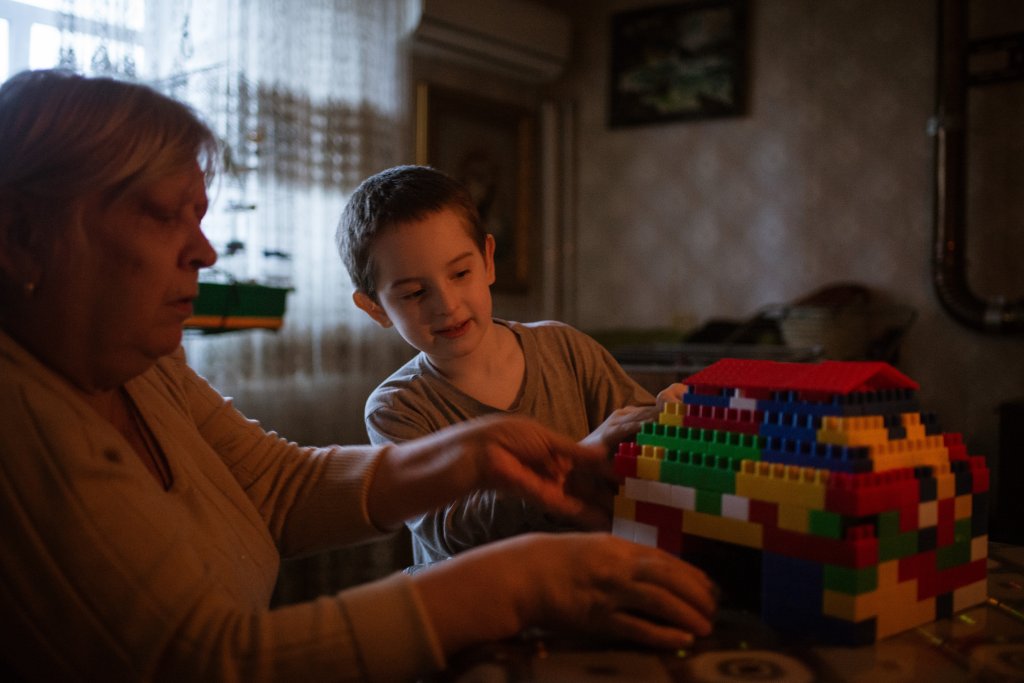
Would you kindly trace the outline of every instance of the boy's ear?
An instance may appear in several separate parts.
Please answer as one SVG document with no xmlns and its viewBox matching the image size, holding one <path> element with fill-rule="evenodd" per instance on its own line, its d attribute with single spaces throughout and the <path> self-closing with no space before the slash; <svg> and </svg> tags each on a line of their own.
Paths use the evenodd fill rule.
<svg viewBox="0 0 1024 683">
<path fill-rule="evenodd" d="M 353 293 L 353 300 L 356 306 L 365 312 L 376 322 L 381 326 L 385 328 L 391 327 L 392 323 L 389 317 L 382 307 L 375 302 L 367 295 L 363 292 L 358 290 Z"/>
<path fill-rule="evenodd" d="M 493 285 L 496 280 L 496 275 L 494 263 L 494 257 L 496 245 L 495 239 L 492 234 L 487 234 L 485 242 L 484 260 L 485 262 L 485 270 L 488 280 L 488 285 Z"/>
</svg>

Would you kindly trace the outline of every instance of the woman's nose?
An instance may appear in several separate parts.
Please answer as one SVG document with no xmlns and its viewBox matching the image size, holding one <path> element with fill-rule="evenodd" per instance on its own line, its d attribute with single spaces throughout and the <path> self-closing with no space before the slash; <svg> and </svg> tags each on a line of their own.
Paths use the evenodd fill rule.
<svg viewBox="0 0 1024 683">
<path fill-rule="evenodd" d="M 217 261 L 217 253 L 207 238 L 200 225 L 197 224 L 195 231 L 186 249 L 184 256 L 184 266 L 190 269 L 197 270 L 211 266 Z"/>
</svg>

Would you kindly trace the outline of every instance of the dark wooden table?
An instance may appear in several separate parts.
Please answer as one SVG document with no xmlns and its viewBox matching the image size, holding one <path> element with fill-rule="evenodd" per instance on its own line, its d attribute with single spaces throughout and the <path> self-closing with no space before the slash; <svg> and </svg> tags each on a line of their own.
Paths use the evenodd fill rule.
<svg viewBox="0 0 1024 683">
<path fill-rule="evenodd" d="M 722 683 L 749 681 L 841 683 L 1024 681 L 1024 547 L 991 543 L 988 577 L 989 601 L 947 618 L 901 633 L 865 647 L 826 647 L 784 638 L 762 625 L 755 615 L 725 610 L 718 617 L 714 634 L 684 652 L 660 652 L 635 648 L 627 644 L 599 644 L 535 633 L 474 650 L 454 659 L 448 672 L 428 680 L 439 683 L 597 683 L 677 682 Z"/>
</svg>

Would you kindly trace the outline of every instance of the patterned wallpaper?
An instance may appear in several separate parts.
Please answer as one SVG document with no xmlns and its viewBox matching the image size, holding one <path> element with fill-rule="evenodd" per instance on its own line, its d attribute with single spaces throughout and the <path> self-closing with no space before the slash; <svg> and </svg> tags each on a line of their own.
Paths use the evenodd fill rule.
<svg viewBox="0 0 1024 683">
<path fill-rule="evenodd" d="M 606 124 L 610 13 L 652 4 L 642 1 L 554 2 L 574 17 L 574 60 L 556 95 L 576 108 L 576 254 L 572 322 L 586 329 L 665 326 L 674 322 L 696 323 L 715 317 L 745 319 L 767 305 L 794 300 L 830 282 L 851 281 L 867 285 L 880 296 L 916 308 L 919 317 L 904 341 L 901 368 L 922 383 L 923 405 L 938 412 L 947 430 L 964 432 L 973 453 L 997 453 L 997 408 L 1002 402 L 1024 397 L 1024 338 L 988 336 L 959 326 L 942 311 L 931 282 L 932 194 L 932 142 L 926 128 L 934 107 L 936 8 L 933 0 L 751 0 L 749 114 L 736 118 L 609 129 Z"/>
</svg>

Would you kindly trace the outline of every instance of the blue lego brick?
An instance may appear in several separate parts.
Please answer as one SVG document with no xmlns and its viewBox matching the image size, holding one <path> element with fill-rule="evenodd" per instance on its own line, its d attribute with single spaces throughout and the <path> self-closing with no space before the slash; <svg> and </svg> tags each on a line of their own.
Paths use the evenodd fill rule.
<svg viewBox="0 0 1024 683">
<path fill-rule="evenodd" d="M 918 551 L 922 553 L 927 551 L 936 550 L 938 546 L 938 531 L 936 526 L 920 529 L 918 532 Z"/>
<path fill-rule="evenodd" d="M 919 489 L 918 499 L 922 502 L 937 500 L 938 496 L 938 484 L 931 467 L 923 466 L 914 468 L 914 475 L 918 479 Z"/>
<path fill-rule="evenodd" d="M 943 619 L 951 617 L 953 614 L 953 594 L 950 592 L 942 594 L 936 596 L 936 619 Z"/>
<path fill-rule="evenodd" d="M 727 408 L 730 403 L 731 397 L 723 395 L 711 395 L 705 394 L 685 393 L 682 398 L 684 405 L 695 405 Z"/>
<path fill-rule="evenodd" d="M 972 494 L 971 533 L 973 537 L 979 537 L 987 534 L 989 529 L 989 516 L 990 496 L 989 491 Z"/>
<path fill-rule="evenodd" d="M 766 412 L 759 428 L 759 434 L 764 437 L 777 437 L 787 439 L 814 441 L 821 426 L 821 416 L 811 415 L 803 415 L 792 413 L 770 413 Z"/>
<path fill-rule="evenodd" d="M 973 475 L 968 461 L 964 460 L 950 462 L 950 471 L 954 474 L 955 488 L 955 495 L 959 496 L 972 493 L 973 487 Z"/>
<path fill-rule="evenodd" d="M 815 641 L 824 644 L 828 644 L 855 647 L 871 645 L 876 641 L 877 625 L 877 619 L 873 617 L 859 622 L 852 622 L 828 616 L 822 616 L 814 626 L 814 630 L 807 633 L 814 633 Z"/>
<path fill-rule="evenodd" d="M 863 446 L 847 446 L 768 437 L 764 441 L 761 460 L 768 462 L 773 462 L 854 474 L 874 471 L 874 464 L 870 456 L 870 448 Z"/>
<path fill-rule="evenodd" d="M 762 553 L 761 572 L 761 612 L 764 622 L 783 633 L 814 633 L 813 627 L 822 619 L 824 586 L 824 567 L 823 563 L 790 557 L 766 551 Z"/>
<path fill-rule="evenodd" d="M 919 414 L 921 423 L 924 428 L 926 436 L 937 436 L 942 434 L 943 432 L 936 414 L 923 412 Z"/>
</svg>

